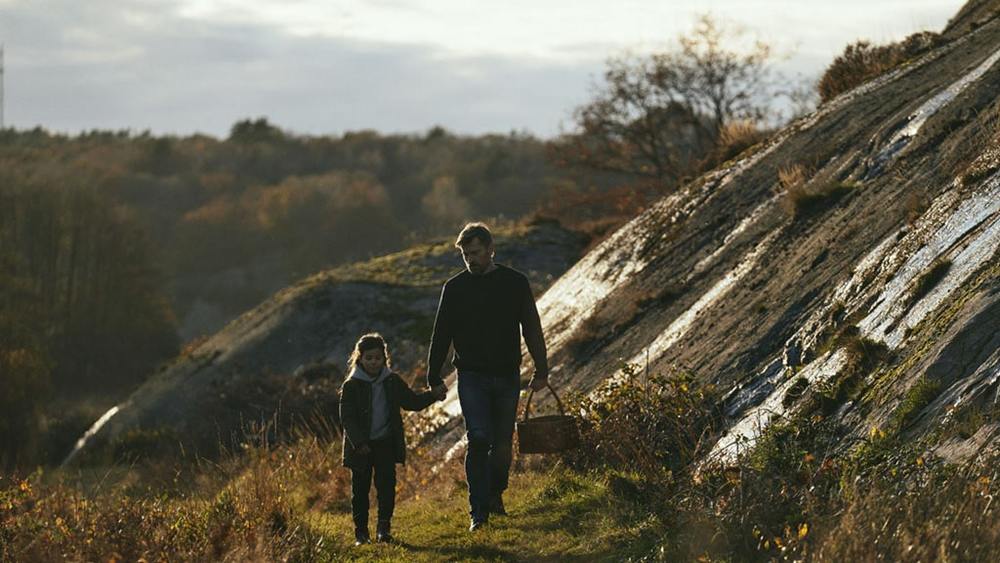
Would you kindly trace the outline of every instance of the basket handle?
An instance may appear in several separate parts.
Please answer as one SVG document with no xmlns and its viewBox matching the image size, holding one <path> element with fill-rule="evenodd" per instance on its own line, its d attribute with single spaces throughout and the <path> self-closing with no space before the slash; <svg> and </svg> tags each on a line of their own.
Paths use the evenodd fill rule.
<svg viewBox="0 0 1000 563">
<path fill-rule="evenodd" d="M 546 386 L 552 394 L 556 401 L 560 414 L 565 415 L 564 407 L 555 390 L 550 383 L 546 379 Z M 535 390 L 529 388 L 528 396 L 527 397 L 522 421 L 527 421 L 529 417 L 531 400 Z"/>
</svg>

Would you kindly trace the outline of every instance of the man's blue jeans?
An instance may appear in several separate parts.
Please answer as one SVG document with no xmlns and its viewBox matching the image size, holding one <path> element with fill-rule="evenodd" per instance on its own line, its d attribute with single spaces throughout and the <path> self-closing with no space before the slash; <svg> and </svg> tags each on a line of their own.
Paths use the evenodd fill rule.
<svg viewBox="0 0 1000 563">
<path fill-rule="evenodd" d="M 504 376 L 495 376 L 461 369 L 458 376 L 458 393 L 467 431 L 468 445 L 465 461 L 471 509 L 470 514 L 475 521 L 488 519 L 490 497 L 501 493 L 507 488 L 512 456 L 512 440 L 516 417 L 519 393 L 519 377 L 515 374 Z"/>
</svg>

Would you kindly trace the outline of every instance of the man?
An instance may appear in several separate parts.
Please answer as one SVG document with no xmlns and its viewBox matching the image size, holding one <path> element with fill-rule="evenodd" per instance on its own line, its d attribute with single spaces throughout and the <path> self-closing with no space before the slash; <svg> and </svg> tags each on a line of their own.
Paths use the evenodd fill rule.
<svg viewBox="0 0 1000 563">
<path fill-rule="evenodd" d="M 522 333 L 536 370 L 529 384 L 532 389 L 539 390 L 546 386 L 548 374 L 547 355 L 540 321 L 528 280 L 525 275 L 507 266 L 494 263 L 494 243 L 488 227 L 481 223 L 469 223 L 460 233 L 455 245 L 460 251 L 467 269 L 450 279 L 444 284 L 434 325 L 428 361 L 428 383 L 438 394 L 447 390 L 440 375 L 450 346 L 455 347 L 454 363 L 458 371 L 458 394 L 467 432 L 468 443 L 465 466 L 469 492 L 471 522 L 470 531 L 486 526 L 490 514 L 506 515 L 501 495 L 507 487 L 512 455 L 512 440 L 518 404 L 521 355 L 520 339 Z"/>
</svg>

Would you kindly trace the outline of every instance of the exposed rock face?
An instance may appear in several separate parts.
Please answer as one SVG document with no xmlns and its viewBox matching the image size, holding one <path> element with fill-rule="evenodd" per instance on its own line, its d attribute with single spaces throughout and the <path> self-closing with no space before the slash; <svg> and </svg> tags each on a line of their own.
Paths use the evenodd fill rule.
<svg viewBox="0 0 1000 563">
<path fill-rule="evenodd" d="M 738 437 L 751 441 L 768 423 L 798 408 L 810 389 L 791 388 L 836 383 L 852 361 L 852 352 L 833 337 L 841 333 L 883 351 L 875 367 L 863 375 L 862 394 L 837 408 L 836 415 L 856 436 L 885 423 L 911 387 L 926 377 L 940 384 L 941 395 L 924 408 L 905 432 L 924 436 L 960 403 L 978 397 L 995 402 L 1000 360 L 995 300 L 1000 286 L 1000 163 L 995 149 L 1000 142 L 1000 35 L 999 2 L 972 2 L 956 17 L 939 47 L 829 102 L 759 146 L 654 205 L 584 257 L 538 300 L 558 388 L 588 393 L 616 374 L 624 360 L 661 373 L 682 369 L 731 391 L 724 406 L 732 429 L 721 437 L 711 456 L 730 460 Z M 440 428 L 435 438 L 442 452 L 459 452 L 462 434 L 456 397 L 439 407 Z M 805 186 L 782 186 L 779 170 L 800 165 L 807 173 Z M 820 194 L 809 200 L 802 193 Z"/>
<path fill-rule="evenodd" d="M 944 31 L 945 35 L 955 37 L 973 30 L 987 22 L 991 19 L 1000 15 L 1000 4 L 995 0 L 969 0 L 949 22 Z"/>
<path fill-rule="evenodd" d="M 405 373 L 422 369 L 442 282 L 463 267 L 452 241 L 443 241 L 317 274 L 278 293 L 159 371 L 87 436 L 75 453 L 97 450 L 134 431 L 161 432 L 200 452 L 211 453 L 245 422 L 270 416 L 269 409 L 283 400 L 268 395 L 286 390 L 281 379 L 298 378 L 306 388 L 318 380 L 333 379 L 325 388 L 337 389 L 348 354 L 359 335 L 376 329 L 387 337 L 396 367 Z M 514 266 L 528 274 L 538 295 L 575 262 L 587 241 L 550 223 L 502 230 L 497 233 L 497 260 Z"/>
</svg>

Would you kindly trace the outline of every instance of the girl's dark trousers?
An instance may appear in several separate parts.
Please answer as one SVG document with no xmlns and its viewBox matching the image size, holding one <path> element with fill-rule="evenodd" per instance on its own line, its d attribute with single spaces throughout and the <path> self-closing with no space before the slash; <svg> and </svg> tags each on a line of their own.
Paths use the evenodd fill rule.
<svg viewBox="0 0 1000 563">
<path fill-rule="evenodd" d="M 379 527 L 385 530 L 393 515 L 395 500 L 396 474 L 394 445 L 391 437 L 368 442 L 371 452 L 361 464 L 351 468 L 352 478 L 352 512 L 356 532 L 362 532 L 367 536 L 369 513 L 369 494 L 373 475 L 377 495 Z"/>
</svg>

